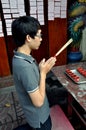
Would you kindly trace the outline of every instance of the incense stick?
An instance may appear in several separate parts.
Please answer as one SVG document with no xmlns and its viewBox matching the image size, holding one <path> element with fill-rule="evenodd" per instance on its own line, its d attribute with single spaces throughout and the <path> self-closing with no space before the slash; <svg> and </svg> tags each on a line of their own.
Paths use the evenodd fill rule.
<svg viewBox="0 0 86 130">
<path fill-rule="evenodd" d="M 63 46 L 55 55 L 55 57 L 59 55 L 69 44 L 73 42 L 73 41 L 72 37 L 71 39 L 69 39 L 67 43 L 64 45 Z"/>
</svg>

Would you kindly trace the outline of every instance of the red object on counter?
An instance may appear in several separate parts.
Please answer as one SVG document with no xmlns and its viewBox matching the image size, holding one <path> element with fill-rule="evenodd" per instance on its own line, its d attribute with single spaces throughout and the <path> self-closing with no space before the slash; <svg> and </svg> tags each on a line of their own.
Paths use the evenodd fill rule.
<svg viewBox="0 0 86 130">
<path fill-rule="evenodd" d="M 75 81 L 78 82 L 80 79 L 80 77 L 74 73 L 69 69 L 66 69 L 66 73 Z"/>
</svg>

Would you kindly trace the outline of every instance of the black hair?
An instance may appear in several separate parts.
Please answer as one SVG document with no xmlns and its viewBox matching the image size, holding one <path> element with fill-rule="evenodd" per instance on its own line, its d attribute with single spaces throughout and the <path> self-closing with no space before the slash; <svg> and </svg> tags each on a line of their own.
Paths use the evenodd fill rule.
<svg viewBox="0 0 86 130">
<path fill-rule="evenodd" d="M 40 28 L 40 24 L 38 20 L 33 17 L 29 16 L 22 16 L 18 18 L 13 21 L 12 24 L 11 28 L 12 30 L 12 36 L 14 40 L 15 44 L 16 42 L 17 47 L 21 46 L 25 43 L 26 35 L 28 35 L 32 38 L 34 39 L 34 37 L 37 33 Z"/>
</svg>

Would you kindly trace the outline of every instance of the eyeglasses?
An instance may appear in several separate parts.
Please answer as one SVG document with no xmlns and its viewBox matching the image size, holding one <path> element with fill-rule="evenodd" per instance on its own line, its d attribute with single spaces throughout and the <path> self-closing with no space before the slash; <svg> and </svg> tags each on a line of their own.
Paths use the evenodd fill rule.
<svg viewBox="0 0 86 130">
<path fill-rule="evenodd" d="M 36 37 L 41 38 L 42 38 L 42 34 L 37 34 Z"/>
</svg>

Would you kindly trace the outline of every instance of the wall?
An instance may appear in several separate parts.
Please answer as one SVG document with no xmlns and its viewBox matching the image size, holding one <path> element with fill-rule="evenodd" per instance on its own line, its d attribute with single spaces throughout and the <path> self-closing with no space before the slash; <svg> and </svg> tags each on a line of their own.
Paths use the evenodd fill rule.
<svg viewBox="0 0 86 130">
<path fill-rule="evenodd" d="M 10 69 L 9 65 L 7 52 L 6 48 L 5 39 L 0 37 L 0 77 L 1 77 L 5 76 L 10 75 Z"/>
<path fill-rule="evenodd" d="M 62 19 L 59 18 L 55 19 L 55 21 L 50 21 L 48 22 L 49 30 L 49 56 L 54 56 L 57 51 L 67 42 L 67 19 Z M 56 65 L 63 65 L 67 63 L 67 49 L 65 49 L 62 53 L 57 56 L 57 60 Z"/>
</svg>

